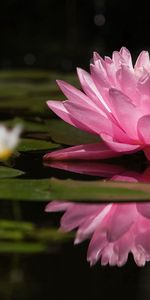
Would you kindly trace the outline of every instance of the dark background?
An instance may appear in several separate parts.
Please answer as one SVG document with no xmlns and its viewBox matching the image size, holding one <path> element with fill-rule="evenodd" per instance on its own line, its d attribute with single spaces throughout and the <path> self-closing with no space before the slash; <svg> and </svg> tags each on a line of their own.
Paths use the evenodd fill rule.
<svg viewBox="0 0 150 300">
<path fill-rule="evenodd" d="M 0 9 L 0 69 L 29 68 L 48 68 L 66 71 L 74 70 L 76 65 L 87 66 L 94 50 L 98 50 L 101 54 L 109 55 L 114 49 L 118 49 L 123 45 L 129 48 L 134 56 L 141 50 L 150 48 L 150 36 L 149 31 L 150 27 L 149 6 L 149 1 L 113 0 L 5 0 L 1 0 Z"/>
</svg>

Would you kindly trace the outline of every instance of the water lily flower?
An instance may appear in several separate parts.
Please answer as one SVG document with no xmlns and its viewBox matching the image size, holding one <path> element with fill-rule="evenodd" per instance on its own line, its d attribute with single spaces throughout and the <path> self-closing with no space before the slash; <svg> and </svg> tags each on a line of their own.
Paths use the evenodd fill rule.
<svg viewBox="0 0 150 300">
<path fill-rule="evenodd" d="M 21 125 L 17 125 L 12 129 L 11 130 L 7 129 L 4 125 L 0 125 L 0 160 L 5 160 L 9 158 L 12 154 L 14 150 L 18 144 L 20 135 L 22 130 L 22 126 Z"/>
<path fill-rule="evenodd" d="M 101 265 L 122 266 L 127 262 L 129 253 L 132 253 L 135 261 L 138 266 L 144 266 L 147 261 L 150 261 L 150 203 L 140 203 L 108 204 L 79 204 L 55 201 L 53 201 L 47 205 L 46 210 L 47 212 L 66 211 L 61 219 L 61 230 L 67 232 L 77 228 L 76 238 L 74 243 L 78 244 L 87 239 L 90 239 L 87 255 L 87 259 L 92 267 L 96 262 L 101 261 Z"/>
<path fill-rule="evenodd" d="M 133 65 L 130 52 L 124 47 L 119 51 L 114 51 L 111 58 L 106 56 L 104 59 L 94 52 L 93 62 L 90 66 L 90 73 L 78 68 L 77 71 L 81 86 L 82 91 L 63 81 L 56 81 L 68 100 L 62 101 L 48 101 L 47 103 L 50 109 L 66 122 L 80 129 L 91 133 L 99 137 L 99 143 L 93 144 L 84 144 L 52 152 L 45 155 L 44 159 L 64 160 L 73 159 L 88 159 L 93 160 L 119 156 L 123 154 L 130 154 L 143 149 L 147 159 L 150 159 L 150 69 L 150 61 L 148 52 L 142 51 L 138 57 L 134 66 Z"/>
</svg>

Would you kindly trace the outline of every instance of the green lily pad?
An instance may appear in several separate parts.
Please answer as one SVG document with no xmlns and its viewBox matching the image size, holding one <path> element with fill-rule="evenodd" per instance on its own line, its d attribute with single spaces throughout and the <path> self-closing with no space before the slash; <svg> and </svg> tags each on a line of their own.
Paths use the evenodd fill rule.
<svg viewBox="0 0 150 300">
<path fill-rule="evenodd" d="M 51 83 L 56 84 L 54 85 L 58 88 L 56 83 L 56 79 L 62 79 L 76 85 L 79 84 L 78 81 L 77 76 L 73 73 L 67 74 L 61 73 L 55 72 L 57 71 L 43 70 L 39 70 L 35 69 L 37 70 L 17 70 L 9 71 L 1 70 L 0 73 L 0 82 L 7 82 L 7 84 L 10 82 L 14 82 L 18 83 L 23 82 L 34 82 L 39 84 L 48 81 Z"/>
<path fill-rule="evenodd" d="M 38 85 L 34 84 L 27 84 L 9 83 L 11 84 L 5 83 L 0 84 L 0 110 L 1 112 L 5 112 L 15 116 L 25 115 L 29 116 L 48 116 L 53 113 L 47 108 L 46 101 L 51 98 L 53 99 L 56 96 L 59 100 L 60 96 L 60 93 L 56 86 L 54 89 L 50 84 L 45 85 L 41 84 Z"/>
<path fill-rule="evenodd" d="M 29 231 L 34 230 L 35 226 L 33 223 L 29 222 L 22 221 L 10 220 L 1 219 L 0 222 L 0 230 L 9 230 L 13 231 L 14 230 L 18 230 L 18 229 L 24 232 L 25 231 Z"/>
<path fill-rule="evenodd" d="M 0 182 L 0 199 L 5 200 L 13 200 L 36 201 L 47 201 L 51 199 L 50 194 L 50 179 L 36 179 L 38 180 L 32 179 L 1 179 Z"/>
<path fill-rule="evenodd" d="M 17 150 L 20 151 L 24 152 L 27 151 L 43 150 L 47 150 L 56 148 L 57 146 L 56 144 L 46 141 L 42 140 L 28 139 L 22 139 L 19 146 L 18 146 Z"/>
<path fill-rule="evenodd" d="M 71 74 L 66 76 L 66 75 L 55 73 L 57 72 L 43 71 L 29 71 L 24 70 L 20 71 L 16 71 L 10 72 L 0 71 L 0 110 L 15 116 L 17 115 L 20 116 L 20 111 L 23 115 L 32 116 L 30 115 L 40 116 L 44 117 L 44 116 L 52 114 L 46 104 L 47 99 L 64 99 L 63 93 L 61 93 L 56 83 L 56 78 L 62 79 L 75 83 L 76 81 L 75 76 Z"/>
<path fill-rule="evenodd" d="M 47 122 L 47 123 L 49 127 L 49 132 L 51 139 L 55 142 L 60 144 L 73 145 L 85 144 L 96 143 L 100 141 L 100 137 L 91 134 L 83 131 L 70 125 L 69 125 L 63 121 L 57 120 L 51 120 Z"/>
<path fill-rule="evenodd" d="M 18 82 L 22 81 L 37 80 L 38 83 L 40 79 L 41 80 L 43 81 L 48 79 L 50 75 L 50 73 L 49 71 L 27 70 L 21 70 L 5 71 L 1 70 L 0 75 L 0 81 L 7 81 L 5 82 L 14 81 Z"/>
<path fill-rule="evenodd" d="M 148 184 L 140 183 L 131 183 L 115 182 L 93 181 L 92 182 L 86 181 L 67 180 L 49 179 L 6 179 L 0 179 L 0 186 L 1 187 L 0 194 L 0 199 L 12 200 L 37 201 L 48 201 L 56 199 L 62 201 L 72 201 L 98 203 L 107 202 L 119 202 L 126 201 L 124 202 L 145 201 L 150 201 L 150 187 Z"/>
<path fill-rule="evenodd" d="M 19 242 L 17 241 L 16 243 L 6 242 L 0 242 L 0 253 L 23 253 L 23 254 L 44 252 L 47 248 L 46 245 L 42 244 L 43 243 L 38 243 L 34 242 L 34 243 L 23 242 Z"/>
<path fill-rule="evenodd" d="M 150 187 L 148 184 L 140 183 L 113 182 L 95 181 L 81 181 L 71 180 L 69 179 L 65 180 L 51 179 L 51 198 L 64 201 L 68 201 L 91 202 L 91 203 L 96 202 L 123 202 L 121 201 L 130 202 L 137 201 L 146 200 L 150 201 Z"/>
<path fill-rule="evenodd" d="M 36 224 L 29 222 L 18 221 L 8 220 L 1 220 L 0 223 L 0 240 L 7 241 L 13 241 L 11 242 L 20 241 L 24 241 L 29 240 L 33 242 L 33 241 L 45 243 L 52 242 L 57 242 L 66 241 L 67 239 L 72 237 L 73 235 L 72 233 L 66 234 L 62 232 L 57 230 L 57 229 L 52 227 L 46 228 L 40 228 L 36 226 Z"/>
<path fill-rule="evenodd" d="M 24 174 L 24 172 L 20 170 L 15 169 L 3 166 L 0 166 L 0 178 L 11 178 L 19 176 Z"/>
</svg>

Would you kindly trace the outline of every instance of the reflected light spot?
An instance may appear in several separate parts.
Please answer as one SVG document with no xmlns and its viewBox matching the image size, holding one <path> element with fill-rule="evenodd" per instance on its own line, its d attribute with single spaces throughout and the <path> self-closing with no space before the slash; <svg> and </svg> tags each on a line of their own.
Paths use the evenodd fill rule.
<svg viewBox="0 0 150 300">
<path fill-rule="evenodd" d="M 36 59 L 35 55 L 34 55 L 31 53 L 27 53 L 24 57 L 24 62 L 28 65 L 33 65 L 35 63 Z"/>
<path fill-rule="evenodd" d="M 104 15 L 102 14 L 97 14 L 99 15 L 95 15 L 94 18 L 94 22 L 96 26 L 103 26 L 104 25 L 106 20 Z"/>
</svg>

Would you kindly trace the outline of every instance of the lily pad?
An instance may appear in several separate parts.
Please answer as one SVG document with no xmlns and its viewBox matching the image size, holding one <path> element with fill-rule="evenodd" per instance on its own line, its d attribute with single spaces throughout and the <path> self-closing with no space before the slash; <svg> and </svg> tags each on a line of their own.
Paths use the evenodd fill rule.
<svg viewBox="0 0 150 300">
<path fill-rule="evenodd" d="M 0 199 L 3 200 L 10 200 L 17 201 L 15 200 L 34 201 L 47 201 L 51 199 L 50 194 L 50 179 L 36 179 L 38 180 L 32 179 L 1 179 L 0 182 Z"/>
<path fill-rule="evenodd" d="M 51 179 L 51 198 L 54 199 L 66 201 L 70 201 L 89 202 L 93 203 L 94 202 L 123 202 L 121 201 L 130 202 L 137 201 L 146 200 L 150 201 L 150 188 L 149 184 L 139 183 L 114 182 L 94 181 L 88 182 L 90 181 L 78 181 L 69 179 L 65 180 Z"/>
<path fill-rule="evenodd" d="M 20 116 L 20 114 L 29 116 L 33 115 L 37 116 L 49 116 L 53 113 L 46 107 L 46 101 L 49 99 L 64 99 L 63 95 L 60 91 L 56 83 L 56 78 L 60 78 L 65 80 L 65 79 L 71 83 L 75 83 L 76 81 L 75 76 L 71 74 L 67 75 L 67 76 L 63 74 L 59 74 L 55 72 L 45 71 L 40 71 L 36 70 L 30 71 L 23 70 L 21 71 L 16 71 L 10 72 L 0 71 L 0 109 L 1 113 L 4 112 L 10 115 L 16 116 L 16 115 Z"/>
<path fill-rule="evenodd" d="M 83 131 L 70 125 L 69 125 L 63 121 L 57 120 L 51 120 L 47 122 L 47 123 L 49 127 L 49 132 L 51 139 L 55 142 L 60 144 L 73 145 L 85 144 L 96 143 L 100 141 L 100 137 L 91 134 Z"/>
<path fill-rule="evenodd" d="M 111 182 L 97 181 L 78 181 L 74 180 L 42 179 L 15 179 L 0 179 L 0 186 L 1 187 L 0 194 L 0 199 L 4 200 L 8 200 L 39 201 L 48 201 L 56 199 L 62 201 L 72 201 L 98 203 L 107 202 L 121 202 L 150 201 L 150 187 L 148 184 L 140 183 Z"/>
<path fill-rule="evenodd" d="M 38 243 L 34 242 L 34 243 L 23 242 L 19 242 L 17 241 L 16 243 L 6 242 L 0 242 L 0 253 L 21 253 L 25 254 L 32 253 L 37 253 L 45 251 L 47 249 L 46 245 L 42 244 L 43 243 Z"/>
<path fill-rule="evenodd" d="M 57 146 L 56 144 L 46 141 L 42 140 L 28 139 L 22 139 L 19 146 L 18 146 L 17 150 L 20 151 L 24 152 L 27 151 L 43 150 L 47 150 L 56 148 Z"/>
<path fill-rule="evenodd" d="M 33 241 L 45 243 L 52 242 L 57 242 L 66 241 L 67 239 L 72 237 L 73 235 L 72 233 L 67 235 L 53 227 L 45 228 L 46 227 L 40 228 L 35 224 L 30 222 L 17 221 L 9 220 L 1 220 L 0 223 L 0 240 L 7 241 L 13 241 L 11 242 L 20 241 L 25 241 L 29 240 L 33 242 Z"/>
<path fill-rule="evenodd" d="M 20 170 L 15 169 L 3 166 L 0 166 L 0 178 L 11 178 L 19 176 L 24 174 L 24 172 Z"/>
</svg>

